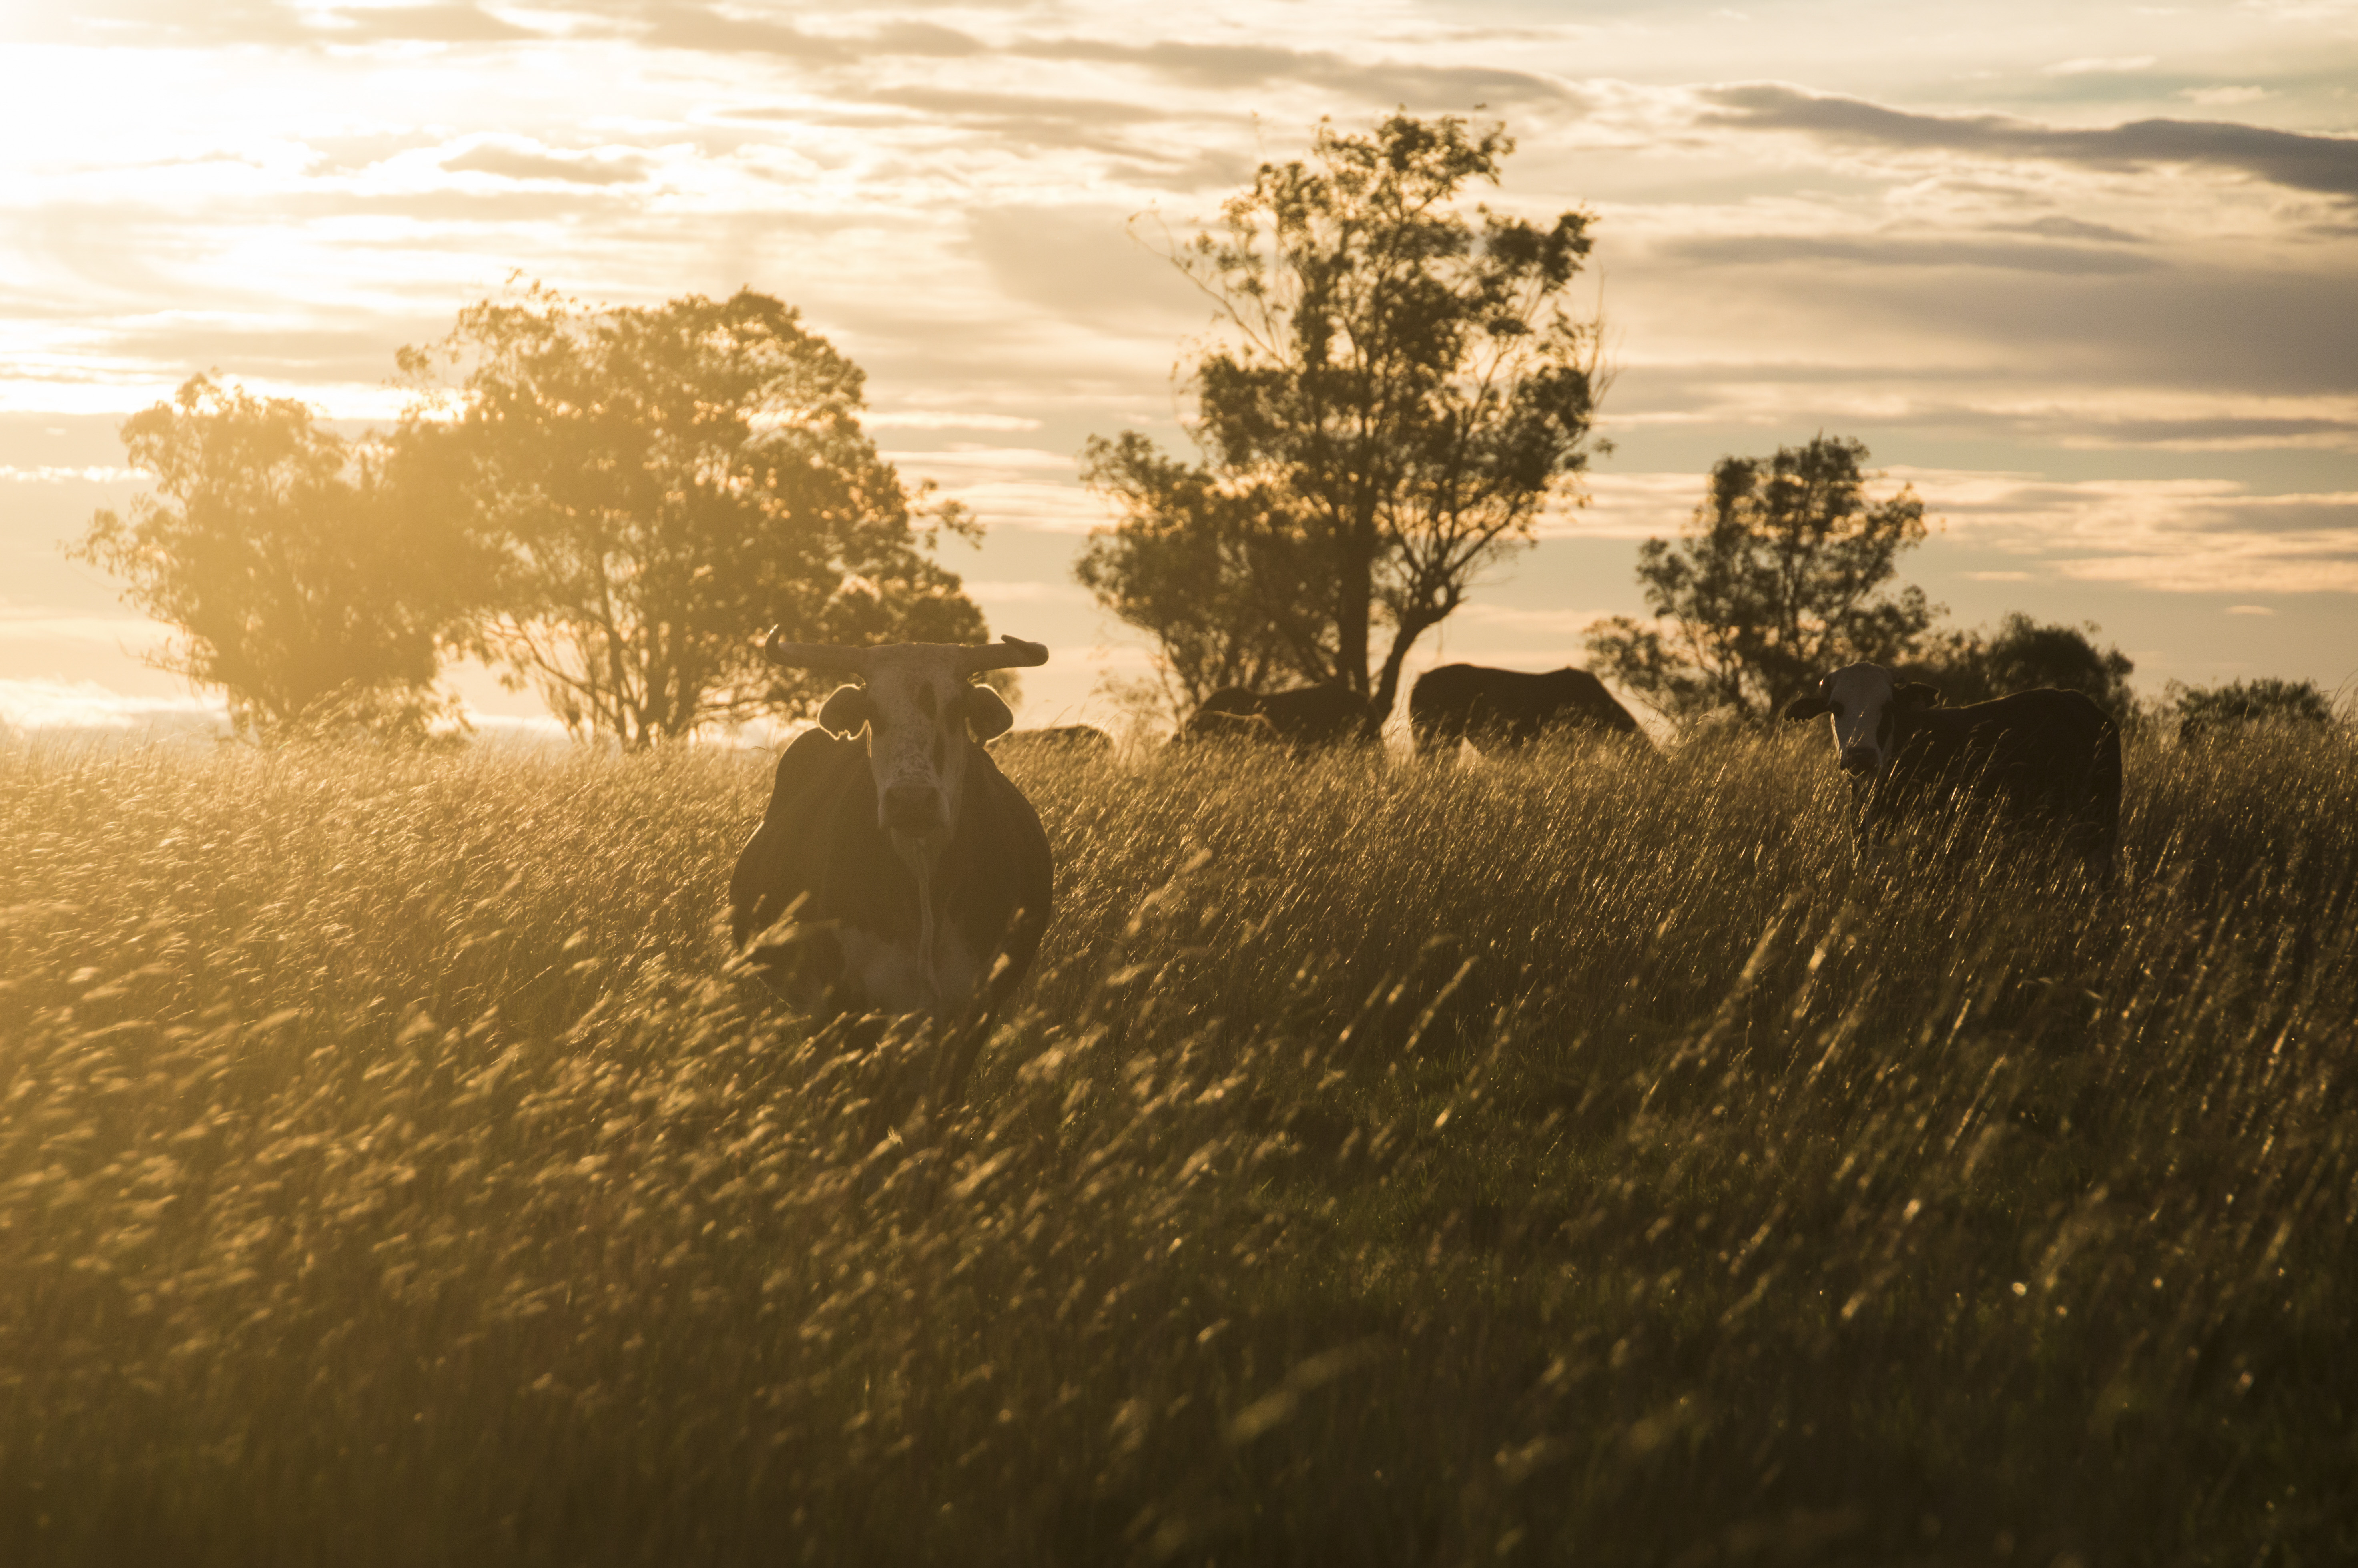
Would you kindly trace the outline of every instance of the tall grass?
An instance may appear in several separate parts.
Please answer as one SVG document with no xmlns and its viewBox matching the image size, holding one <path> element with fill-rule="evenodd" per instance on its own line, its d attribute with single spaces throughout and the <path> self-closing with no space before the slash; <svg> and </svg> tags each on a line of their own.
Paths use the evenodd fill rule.
<svg viewBox="0 0 2358 1568">
<path fill-rule="evenodd" d="M 9 749 L 0 763 L 0 1562 L 189 1564 L 1293 1562 L 2329 1563 L 2358 1556 L 2354 1049 L 2358 1031 L 2358 750 L 2341 740 L 2130 756 L 2123 889 L 2107 900 L 2004 849 L 1854 863 L 1819 751 L 1736 742 L 1659 762 L 1582 752 L 1459 769 L 1273 763 L 1039 770 L 1022 776 L 1056 845 L 1061 908 L 1040 964 L 959 1113 L 916 1147 L 863 1148 L 868 1106 L 920 1070 L 900 1044 L 848 1056 L 725 969 L 721 889 L 767 785 L 755 762 L 710 753 L 625 759 Z"/>
</svg>

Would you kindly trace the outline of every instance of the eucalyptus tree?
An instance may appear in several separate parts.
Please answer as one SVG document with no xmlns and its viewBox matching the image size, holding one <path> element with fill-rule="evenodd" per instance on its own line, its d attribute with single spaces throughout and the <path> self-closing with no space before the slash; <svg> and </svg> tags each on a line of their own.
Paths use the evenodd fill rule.
<svg viewBox="0 0 2358 1568">
<path fill-rule="evenodd" d="M 466 308 L 441 343 L 401 351 L 398 364 L 416 392 L 400 438 L 465 496 L 469 524 L 494 563 L 476 643 L 516 687 L 533 684 L 569 729 L 643 747 L 806 699 L 812 693 L 760 659 L 758 635 L 778 624 L 790 640 L 845 644 L 892 642 L 980 643 L 988 636 L 980 612 L 931 552 L 942 529 L 976 534 L 971 516 L 904 484 L 861 427 L 863 373 L 776 297 L 746 289 L 721 302 L 691 294 L 651 307 L 588 307 L 538 286 Z"/>
<path fill-rule="evenodd" d="M 1170 602 L 1179 579 L 1156 576 L 1167 566 L 1198 572 L 1203 557 L 1126 547 L 1152 535 L 1224 527 L 1236 535 L 1205 605 L 1214 617 L 1257 615 L 1290 670 L 1368 697 L 1372 723 L 1390 712 L 1409 650 L 1463 604 L 1481 576 L 1528 542 L 1550 501 L 1564 497 L 1589 460 L 1599 378 L 1596 324 L 1574 311 L 1569 291 L 1591 249 L 1592 215 L 1575 210 L 1539 224 L 1466 200 L 1472 188 L 1496 184 L 1515 145 L 1502 125 L 1396 114 L 1357 135 L 1321 123 L 1307 158 L 1262 165 L 1250 187 L 1226 202 L 1220 222 L 1171 251 L 1170 259 L 1215 305 L 1215 335 L 1182 371 L 1199 462 L 1173 464 L 1140 439 L 1091 447 L 1089 475 L 1125 512 L 1081 574 L 1112 611 L 1144 626 L 1175 665 L 1184 659 L 1163 621 L 1134 619 L 1136 606 Z"/>
<path fill-rule="evenodd" d="M 275 741 L 351 730 L 415 741 L 457 715 L 456 699 L 433 688 L 449 637 L 458 634 L 480 564 L 427 473 L 373 437 L 354 441 L 323 427 L 317 410 L 297 399 L 262 396 L 208 373 L 187 380 L 171 398 L 132 416 L 120 429 L 130 464 L 155 481 L 124 513 L 101 508 L 66 552 L 124 580 L 124 599 L 175 633 L 147 662 L 224 693 L 234 731 L 250 740 Z"/>
<path fill-rule="evenodd" d="M 1907 487 L 1878 502 L 1866 494 L 1864 443 L 1823 435 L 1798 448 L 1781 448 L 1769 460 L 1727 457 L 1714 466 L 1704 499 L 1679 542 L 1650 538 L 1641 546 L 1637 574 L 1654 623 L 1615 616 L 1588 633 L 1594 665 L 1670 717 L 1683 719 L 1723 708 L 1754 719 L 1772 716 L 1833 666 L 1863 660 L 1895 665 L 1917 654 L 1938 612 L 1920 589 L 1897 583 L 1898 557 L 1926 536 L 1922 502 Z"/>
</svg>

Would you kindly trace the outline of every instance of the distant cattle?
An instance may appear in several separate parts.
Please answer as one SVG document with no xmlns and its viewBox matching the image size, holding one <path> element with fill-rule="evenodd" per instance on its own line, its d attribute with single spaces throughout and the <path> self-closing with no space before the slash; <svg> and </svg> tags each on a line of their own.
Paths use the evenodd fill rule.
<svg viewBox="0 0 2358 1568">
<path fill-rule="evenodd" d="M 1796 698 L 1784 712 L 1793 722 L 1831 716 L 1839 764 L 1852 780 L 1859 842 L 1868 844 L 1898 824 L 1979 804 L 2014 832 L 2049 838 L 2101 882 L 2114 874 L 2122 781 L 2119 733 L 2115 722 L 2084 694 L 2050 688 L 2034 689 L 1953 708 L 1941 707 L 1938 690 L 1920 683 L 1901 683 L 1886 668 L 1862 662 L 1825 676 L 1817 693 Z"/>
<path fill-rule="evenodd" d="M 1044 664 L 1046 648 L 1010 637 L 995 647 L 911 644 L 860 648 L 784 643 L 773 632 L 765 654 L 779 665 L 856 675 L 865 686 L 843 685 L 821 707 L 818 728 L 797 737 L 780 760 L 765 819 L 740 856 L 730 883 L 731 930 L 737 946 L 773 988 L 800 1010 L 823 1017 L 846 1012 L 918 1013 L 963 1031 L 960 1053 L 937 1070 L 936 1092 L 955 1095 L 990 1019 L 1028 972 L 1053 909 L 1050 847 L 1033 806 L 999 771 L 980 741 L 1006 731 L 1012 717 L 996 692 L 968 681 L 979 671 Z"/>
<path fill-rule="evenodd" d="M 1645 740 L 1638 722 L 1592 673 L 1573 666 L 1541 674 L 1455 663 L 1427 671 L 1412 687 L 1409 704 L 1412 735 L 1417 752 L 1453 752 L 1464 741 L 1485 752 L 1527 744 L 1553 726 Z"/>
<path fill-rule="evenodd" d="M 1298 752 L 1314 748 L 1338 745 L 1370 739 L 1367 702 L 1339 685 L 1321 685 L 1264 694 L 1230 687 L 1217 690 L 1190 716 L 1174 740 L 1181 744 L 1225 739 L 1282 745 Z"/>
<path fill-rule="evenodd" d="M 1112 737 L 1103 730 L 1089 725 L 1065 725 L 1025 730 L 1011 730 L 990 743 L 992 755 L 1004 759 L 1017 756 L 1070 761 L 1100 761 L 1110 757 L 1116 746 Z"/>
</svg>

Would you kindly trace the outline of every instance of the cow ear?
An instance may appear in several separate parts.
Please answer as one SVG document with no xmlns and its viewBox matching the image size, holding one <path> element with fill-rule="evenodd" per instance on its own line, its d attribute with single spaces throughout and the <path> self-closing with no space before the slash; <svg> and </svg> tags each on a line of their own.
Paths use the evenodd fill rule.
<svg viewBox="0 0 2358 1568">
<path fill-rule="evenodd" d="M 848 684 L 838 688 L 827 699 L 820 710 L 818 719 L 821 726 L 834 734 L 847 738 L 855 736 L 872 719 L 873 708 L 866 692 L 860 686 Z"/>
<path fill-rule="evenodd" d="M 998 693 L 987 686 L 972 686 L 962 695 L 964 715 L 971 733 L 977 741 L 987 741 L 1007 731 L 1013 724 L 1012 714 Z"/>
<path fill-rule="evenodd" d="M 1831 710 L 1823 698 L 1815 695 L 1804 695 L 1794 699 L 1783 711 L 1783 718 L 1789 721 L 1804 721 L 1823 716 Z"/>
<path fill-rule="evenodd" d="M 1938 707 L 1942 704 L 1943 698 L 1939 689 L 1924 682 L 1901 683 L 1896 689 L 1895 697 L 1904 707 L 1921 709 Z"/>
</svg>

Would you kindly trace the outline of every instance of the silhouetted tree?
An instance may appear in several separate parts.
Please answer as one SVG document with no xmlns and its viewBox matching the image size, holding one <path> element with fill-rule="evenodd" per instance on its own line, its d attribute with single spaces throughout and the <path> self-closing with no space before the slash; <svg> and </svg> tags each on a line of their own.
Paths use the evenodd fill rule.
<svg viewBox="0 0 2358 1568">
<path fill-rule="evenodd" d="M 2259 725 L 2303 728 L 2331 726 L 2334 718 L 2331 699 L 2311 680 L 2296 682 L 2276 677 L 2262 677 L 2210 687 L 2190 687 L 2173 682 L 2169 688 L 2169 708 L 2178 716 L 2180 740 L 2190 742 Z"/>
<path fill-rule="evenodd" d="M 1290 654 L 1296 641 L 1318 636 L 1310 568 L 1286 529 L 1271 525 L 1271 499 L 1262 488 L 1234 494 L 1222 490 L 1203 468 L 1167 458 L 1147 438 L 1132 431 L 1114 440 L 1091 437 L 1083 452 L 1084 481 L 1114 502 L 1122 514 L 1119 526 L 1094 531 L 1074 569 L 1076 576 L 1114 615 L 1154 637 L 1170 703 L 1184 713 L 1224 686 L 1260 689 L 1299 666 Z"/>
<path fill-rule="evenodd" d="M 455 629 L 477 572 L 428 476 L 372 438 L 355 444 L 318 426 L 313 409 L 292 398 L 264 398 L 201 374 L 184 382 L 174 397 L 132 416 L 121 428 L 131 465 L 155 476 L 156 492 L 134 499 L 127 516 L 101 509 L 67 553 L 125 579 L 124 600 L 181 633 L 149 663 L 225 692 L 234 730 L 250 739 L 274 741 L 354 727 L 385 737 L 421 739 L 435 721 L 456 717 L 456 698 L 434 693 L 441 634 Z"/>
<path fill-rule="evenodd" d="M 2041 624 L 2023 612 L 2011 612 L 1992 632 L 1959 631 L 1928 640 L 1909 673 L 1934 684 L 1950 704 L 1975 702 L 2021 690 L 2045 687 L 2082 692 L 2119 720 L 2128 719 L 2137 703 L 2127 683 L 2135 664 L 2116 647 L 2099 649 L 2087 634 L 2101 630 L 2092 622 L 2081 629 L 2060 623 Z"/>
<path fill-rule="evenodd" d="M 1916 587 L 1894 588 L 1898 557 L 1925 535 L 1921 502 L 1908 488 L 1879 503 L 1866 495 L 1862 470 L 1868 449 L 1855 439 L 1820 436 L 1801 448 L 1782 448 L 1769 460 L 1725 458 L 1714 466 L 1707 494 L 1679 544 L 1650 539 L 1640 547 L 1638 575 L 1657 626 L 1617 616 L 1601 623 L 1587 635 L 1595 665 L 1668 716 L 1683 720 L 1722 707 L 1753 718 L 1775 713 L 1830 668 L 1862 660 L 1898 665 L 1914 654 L 1937 612 Z"/>
<path fill-rule="evenodd" d="M 479 641 L 515 686 L 535 683 L 567 726 L 641 747 L 809 697 L 806 681 L 763 664 L 756 639 L 775 622 L 799 642 L 984 641 L 983 617 L 930 551 L 940 525 L 972 534 L 976 525 L 955 505 L 924 511 L 858 424 L 864 376 L 778 299 L 747 289 L 720 303 L 689 295 L 651 308 L 590 308 L 534 285 L 517 297 L 470 306 L 442 344 L 402 350 L 398 363 L 419 391 L 400 438 L 464 491 L 470 524 L 499 560 Z"/>
<path fill-rule="evenodd" d="M 1123 487 L 1152 449 L 1118 443 L 1091 448 L 1092 473 L 1126 508 L 1112 550 L 1096 559 L 1155 569 L 1163 560 L 1152 550 L 1120 557 L 1122 532 L 1176 534 L 1211 516 L 1234 524 L 1238 546 L 1184 557 L 1186 570 L 1222 596 L 1188 625 L 1259 605 L 1295 675 L 1347 686 L 1380 721 L 1394 701 L 1403 662 L 1418 637 L 1459 608 L 1480 572 L 1528 541 L 1541 508 L 1588 460 L 1596 382 L 1595 325 L 1572 316 L 1563 297 L 1590 248 L 1590 214 L 1568 211 L 1545 227 L 1462 205 L 1466 187 L 1496 180 L 1514 145 L 1502 126 L 1399 114 L 1357 135 L 1320 124 L 1309 160 L 1261 166 L 1251 188 L 1227 203 L 1221 226 L 1178 248 L 1170 258 L 1217 305 L 1222 337 L 1192 365 L 1193 436 L 1204 458 L 1184 485 Z M 1133 573 L 1103 597 L 1110 609 L 1166 602 L 1179 585 L 1141 582 Z M 1377 627 L 1389 629 L 1389 643 L 1371 669 Z M 1216 494 L 1241 509 L 1231 516 L 1208 503 Z M 1215 574 L 1198 568 L 1214 556 L 1228 565 Z"/>
</svg>

